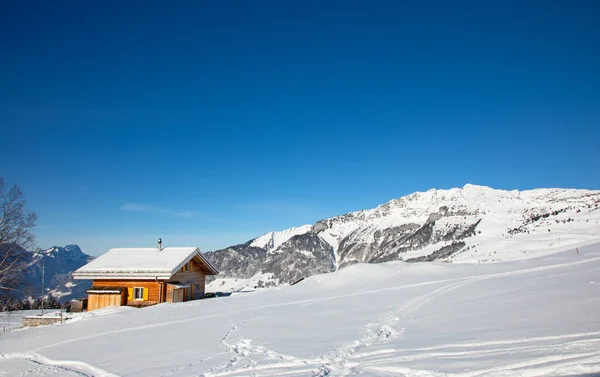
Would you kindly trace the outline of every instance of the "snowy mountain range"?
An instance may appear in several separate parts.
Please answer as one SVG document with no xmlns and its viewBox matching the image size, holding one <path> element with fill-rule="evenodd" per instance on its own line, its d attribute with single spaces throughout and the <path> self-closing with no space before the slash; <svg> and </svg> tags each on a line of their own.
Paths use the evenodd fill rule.
<svg viewBox="0 0 600 377">
<path fill-rule="evenodd" d="M 22 254 L 26 261 L 26 267 L 23 274 L 25 280 L 23 292 L 19 292 L 18 298 L 23 298 L 30 297 L 35 298 L 41 296 L 42 286 L 42 265 L 44 265 L 44 286 L 46 294 L 50 293 L 62 301 L 72 298 L 86 297 L 85 291 L 91 287 L 91 281 L 74 280 L 72 277 L 72 272 L 84 265 L 90 262 L 94 258 L 82 252 L 79 246 L 75 245 L 68 245 L 64 247 L 55 246 L 51 248 L 37 252 L 24 251 Z"/>
<path fill-rule="evenodd" d="M 392 200 L 373 209 L 359 211 L 280 231 L 273 231 L 244 243 L 204 254 L 222 273 L 207 286 L 208 291 L 270 286 L 291 283 L 312 275 L 330 272 L 358 263 L 376 263 L 399 260 L 408 262 L 435 261 L 482 263 L 526 259 L 569 248 L 600 241 L 600 191 L 569 189 L 539 189 L 524 191 L 506 191 L 468 184 L 461 188 L 420 192 Z M 42 258 L 45 262 L 45 290 L 64 301 L 76 297 L 84 297 L 92 282 L 72 280 L 72 272 L 93 259 L 76 245 L 56 246 L 37 253 L 23 252 L 28 262 L 24 274 L 26 282 L 19 298 L 40 296 Z"/>
<path fill-rule="evenodd" d="M 210 283 L 209 289 L 233 289 L 248 286 L 270 286 L 293 282 L 312 275 L 333 271 L 357 263 L 377 263 L 398 260 L 409 262 L 434 261 L 483 263 L 525 259 L 556 251 L 591 243 L 600 239 L 600 191 L 572 189 L 538 189 L 523 191 L 506 191 L 468 184 L 463 187 L 446 190 L 431 189 L 426 192 L 417 192 L 388 202 L 373 209 L 359 211 L 319 221 L 314 224 L 271 232 L 242 244 L 207 253 L 209 259 L 222 273 Z"/>
</svg>

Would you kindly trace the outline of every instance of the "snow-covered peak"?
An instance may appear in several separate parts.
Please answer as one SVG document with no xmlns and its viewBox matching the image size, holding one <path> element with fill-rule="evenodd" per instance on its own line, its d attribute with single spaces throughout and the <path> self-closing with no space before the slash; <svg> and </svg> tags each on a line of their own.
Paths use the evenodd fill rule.
<svg viewBox="0 0 600 377">
<path fill-rule="evenodd" d="M 394 260 L 413 262 L 434 261 L 470 262 L 483 263 L 524 259 L 595 242 L 600 234 L 600 191 L 568 189 L 499 190 L 484 186 L 469 184 L 462 187 L 447 189 L 431 189 L 424 192 L 418 192 L 395 199 L 372 209 L 353 212 L 319 221 L 312 227 L 308 225 L 279 232 L 270 232 L 245 244 L 215 252 L 214 261 L 230 276 L 248 278 L 260 273 L 273 273 L 280 283 L 292 283 L 300 275 L 308 276 L 322 268 L 340 269 L 356 263 L 379 263 Z"/>
<path fill-rule="evenodd" d="M 507 213 L 522 213 L 527 209 L 538 208 L 541 212 L 557 210 L 569 205 L 582 206 L 590 204 L 599 197 L 600 191 L 573 189 L 538 189 L 521 191 L 515 190 L 500 190 L 473 184 L 467 184 L 460 188 L 442 189 L 433 189 L 423 192 L 416 192 L 390 201 L 372 209 L 353 212 L 343 215 L 319 221 L 315 227 L 316 232 L 327 231 L 320 234 L 333 242 L 333 246 L 337 247 L 336 243 L 359 228 L 368 227 L 376 229 L 385 229 L 414 223 L 423 224 L 431 214 L 442 212 L 446 214 L 459 214 L 463 216 L 480 216 L 487 213 L 502 216 Z"/>
<path fill-rule="evenodd" d="M 489 186 L 466 183 L 462 188 L 462 190 L 477 191 L 500 191 L 502 190 L 497 190 L 490 187 Z"/>
<path fill-rule="evenodd" d="M 354 212 L 344 216 L 352 215 L 353 217 L 364 218 L 409 214 L 414 217 L 415 212 L 437 212 L 441 206 L 463 207 L 468 210 L 484 209 L 486 207 L 496 207 L 500 205 L 508 205 L 508 206 L 529 204 L 533 201 L 541 203 L 549 203 L 559 200 L 563 201 L 569 199 L 578 201 L 583 200 L 591 195 L 597 195 L 600 191 L 573 189 L 538 189 L 521 191 L 515 190 L 508 191 L 495 189 L 485 186 L 466 184 L 463 188 L 440 189 L 431 189 L 425 192 L 416 192 L 390 201 L 373 209 Z"/>
<path fill-rule="evenodd" d="M 261 236 L 253 240 L 250 246 L 262 248 L 269 252 L 276 249 L 281 245 L 287 241 L 294 236 L 304 234 L 313 230 L 313 226 L 308 224 L 299 227 L 295 227 L 280 231 L 272 231 Z"/>
<path fill-rule="evenodd" d="M 64 247 L 56 246 L 43 250 L 34 253 L 34 258 L 38 259 L 42 256 L 53 258 L 59 256 L 69 259 L 82 257 L 83 253 L 78 245 L 67 245 Z"/>
</svg>

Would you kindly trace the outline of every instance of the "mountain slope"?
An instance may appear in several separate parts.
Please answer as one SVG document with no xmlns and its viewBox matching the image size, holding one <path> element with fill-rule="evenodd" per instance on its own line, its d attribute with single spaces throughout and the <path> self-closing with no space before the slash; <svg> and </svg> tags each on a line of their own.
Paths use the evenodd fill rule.
<svg viewBox="0 0 600 377">
<path fill-rule="evenodd" d="M 91 281 L 86 281 L 74 280 L 72 277 L 72 272 L 84 265 L 90 262 L 94 258 L 82 252 L 78 245 L 68 245 L 64 247 L 55 246 L 37 253 L 31 252 L 27 252 L 26 256 L 27 260 L 27 266 L 23 274 L 25 279 L 24 290 L 20 295 L 20 298 L 31 297 L 38 297 L 41 295 L 42 283 L 42 264 L 44 264 L 45 292 L 50 293 L 62 301 L 65 301 L 71 298 L 86 297 L 85 291 L 91 287 Z"/>
<path fill-rule="evenodd" d="M 255 239 L 251 241 L 251 246 L 261 248 L 269 252 L 275 250 L 285 242 L 294 236 L 304 234 L 310 231 L 312 227 L 311 225 L 304 225 L 304 226 L 287 229 L 283 231 L 278 232 L 274 231 L 268 233 Z"/>
<path fill-rule="evenodd" d="M 257 285 L 263 285 L 268 278 L 269 284 L 292 283 L 294 279 L 341 268 L 357 263 L 377 263 L 402 259 L 409 262 L 438 260 L 481 263 L 524 259 L 581 243 L 590 243 L 600 237 L 600 191 L 569 189 L 539 189 L 524 191 L 506 191 L 468 184 L 461 188 L 420 192 L 396 199 L 372 209 L 354 212 L 320 221 L 313 225 L 269 233 L 246 243 L 207 254 L 208 258 L 223 272 L 218 278 L 251 279 Z M 284 245 L 295 237 L 316 237 L 322 241 L 316 249 L 306 250 L 300 245 Z M 311 263 L 301 263 L 300 259 L 310 258 L 309 253 L 314 256 Z M 268 258 L 277 262 L 266 263 Z"/>
</svg>

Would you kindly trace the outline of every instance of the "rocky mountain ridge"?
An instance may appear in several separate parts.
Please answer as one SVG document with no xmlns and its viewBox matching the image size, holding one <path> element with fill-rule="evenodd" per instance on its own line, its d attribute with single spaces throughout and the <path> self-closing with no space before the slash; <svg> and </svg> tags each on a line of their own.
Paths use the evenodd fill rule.
<svg viewBox="0 0 600 377">
<path fill-rule="evenodd" d="M 278 232 L 272 232 L 242 244 L 207 253 L 207 257 L 222 271 L 212 286 L 227 285 L 232 279 L 260 286 L 288 283 L 314 274 L 333 271 L 356 263 L 377 263 L 395 260 L 403 260 L 408 262 L 435 261 L 484 263 L 529 258 L 559 248 L 564 248 L 600 237 L 600 191 L 569 189 L 539 189 L 523 191 L 506 191 L 468 184 L 461 188 L 418 192 L 392 200 L 373 209 L 358 211 L 318 221 L 313 225 L 307 225 Z"/>
<path fill-rule="evenodd" d="M 34 298 L 39 297 L 42 292 L 42 265 L 44 269 L 44 290 L 46 294 L 51 294 L 62 301 L 68 300 L 72 298 L 86 297 L 85 291 L 91 287 L 91 281 L 73 280 L 72 275 L 73 271 L 90 262 L 94 258 L 82 252 L 78 245 L 67 245 L 63 247 L 56 246 L 35 252 L 29 251 L 24 251 L 21 253 L 22 257 L 26 262 L 26 266 L 23 271 L 24 282 L 20 291 L 16 293 L 15 298 L 21 299 L 29 297 Z"/>
</svg>

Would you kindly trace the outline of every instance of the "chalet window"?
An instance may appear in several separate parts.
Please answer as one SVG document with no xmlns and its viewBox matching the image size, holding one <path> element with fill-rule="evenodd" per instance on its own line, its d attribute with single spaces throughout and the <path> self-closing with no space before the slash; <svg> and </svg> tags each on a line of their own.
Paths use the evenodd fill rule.
<svg viewBox="0 0 600 377">
<path fill-rule="evenodd" d="M 137 300 L 143 300 L 144 298 L 144 288 L 134 288 L 134 299 Z"/>
<path fill-rule="evenodd" d="M 182 268 L 182 270 L 183 272 L 190 271 L 190 267 L 191 263 L 189 262 L 185 264 Z"/>
</svg>

